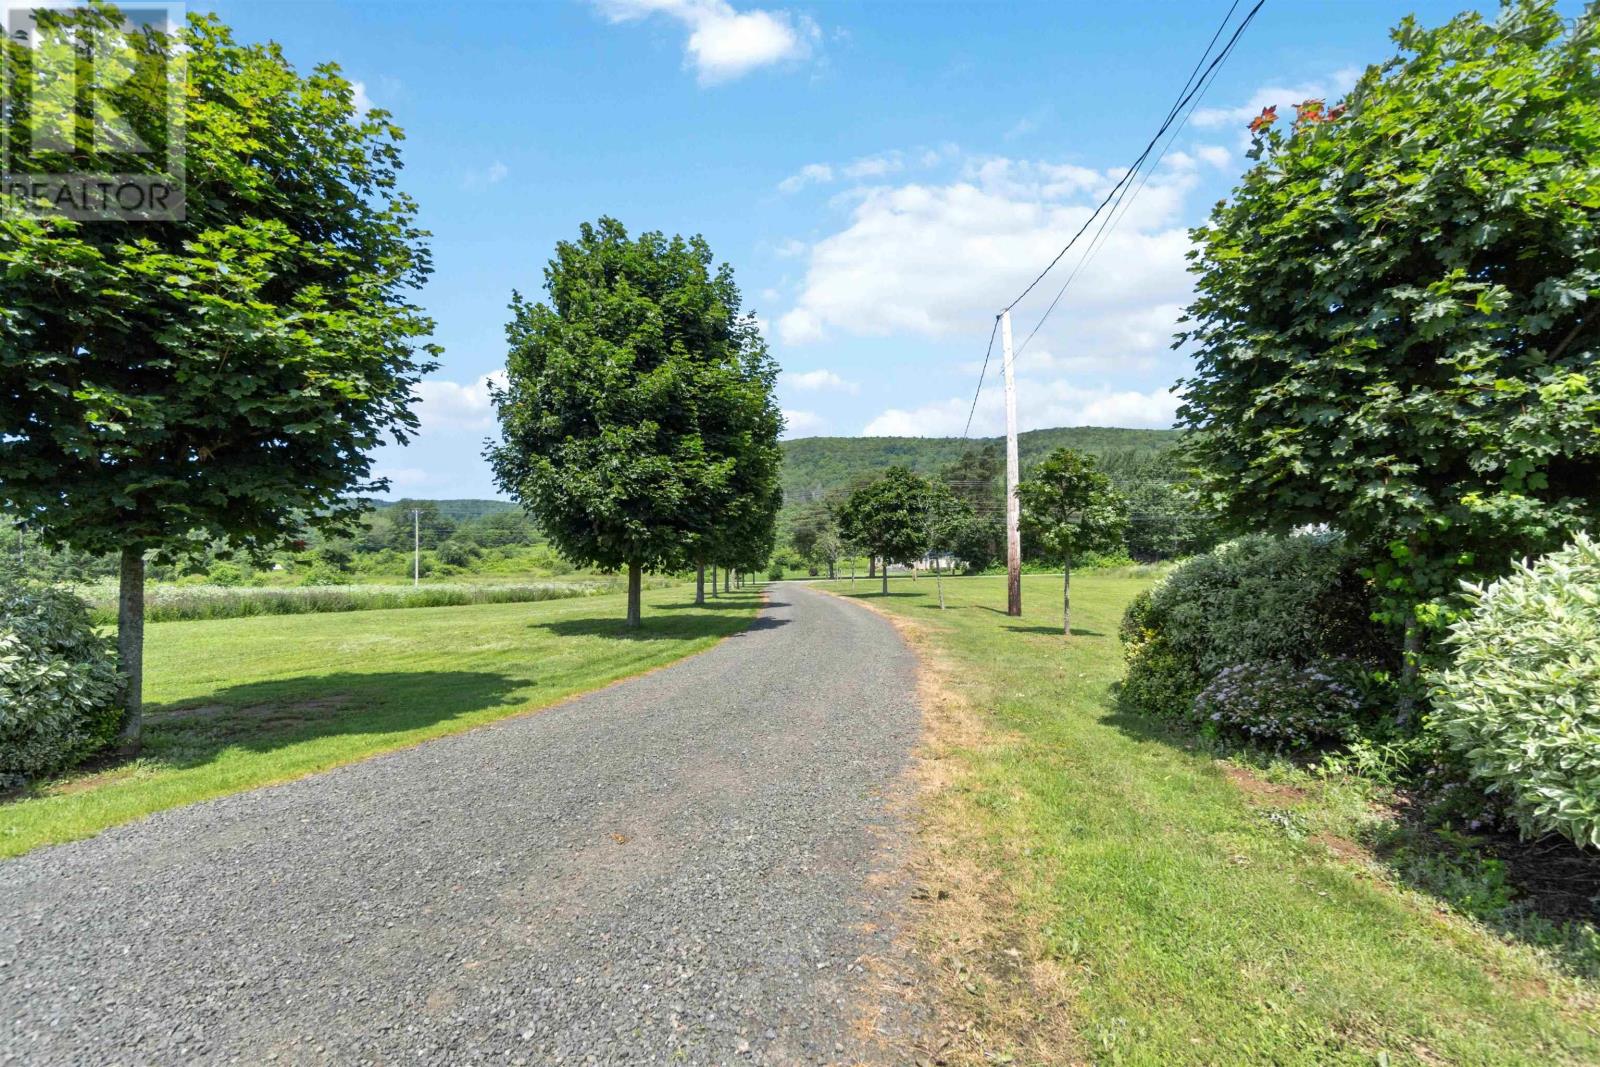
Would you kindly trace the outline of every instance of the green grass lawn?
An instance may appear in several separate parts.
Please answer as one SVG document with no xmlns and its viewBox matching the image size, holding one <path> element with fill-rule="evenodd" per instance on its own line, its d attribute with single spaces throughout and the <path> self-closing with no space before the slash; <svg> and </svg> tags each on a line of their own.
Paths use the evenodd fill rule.
<svg viewBox="0 0 1600 1067">
<path fill-rule="evenodd" d="M 294 778 L 540 707 L 701 650 L 749 624 L 759 596 L 752 592 L 729 593 L 699 609 L 682 586 L 644 593 L 645 628 L 636 635 L 623 630 L 624 595 L 549 601 L 163 623 L 147 627 L 145 749 L 135 763 L 78 773 L 0 805 L 0 857 L 82 837 L 162 809 Z"/>
<path fill-rule="evenodd" d="M 888 598 L 864 581 L 854 591 L 864 601 L 923 625 L 915 641 L 980 724 L 979 737 L 929 740 L 957 769 L 953 784 L 934 793 L 924 823 L 960 827 L 964 837 L 930 844 L 978 856 L 1004 887 L 1026 965 L 1058 974 L 1076 1047 L 1050 1049 L 1013 1031 L 1015 1062 L 1267 1064 L 1600 1064 L 1600 1001 L 1595 983 L 1572 977 L 1534 947 L 1497 937 L 1432 897 L 1394 882 L 1347 842 L 1309 832 L 1291 791 L 1233 781 L 1225 765 L 1154 723 L 1120 715 L 1109 690 L 1122 671 L 1117 629 L 1123 606 L 1149 579 L 1088 574 L 1074 577 L 1074 637 L 1060 636 L 1060 578 L 1025 578 L 1025 616 L 1005 617 L 1003 577 L 946 580 L 947 611 L 938 611 L 933 580 L 894 580 Z M 977 1018 L 1004 1011 L 1006 993 L 963 975 L 948 985 Z M 849 596 L 849 582 L 826 586 Z"/>
</svg>

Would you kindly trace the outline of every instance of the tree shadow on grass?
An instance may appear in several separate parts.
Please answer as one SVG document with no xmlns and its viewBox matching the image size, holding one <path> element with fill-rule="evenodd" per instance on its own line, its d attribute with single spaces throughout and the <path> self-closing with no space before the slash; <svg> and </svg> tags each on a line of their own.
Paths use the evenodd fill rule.
<svg viewBox="0 0 1600 1067">
<path fill-rule="evenodd" d="M 230 748 L 264 753 L 317 738 L 406 732 L 515 702 L 520 691 L 529 689 L 533 681 L 487 672 L 432 671 L 428 672 L 340 673 L 256 682 L 221 688 L 203 697 L 170 704 L 145 706 L 143 758 L 177 769 L 206 765 Z"/>
<path fill-rule="evenodd" d="M 577 618 L 567 618 L 531 623 L 529 627 L 564 637 L 597 637 L 630 641 L 691 640 L 708 637 L 726 637 L 753 628 L 769 628 L 773 625 L 781 625 L 784 621 L 762 616 L 752 623 L 742 616 L 730 614 L 687 614 L 659 613 L 658 609 L 667 605 L 646 606 L 641 626 L 635 629 L 628 628 L 624 619 L 613 615 Z"/>
<path fill-rule="evenodd" d="M 1003 628 L 1009 631 L 1019 633 L 1064 636 L 1060 626 L 1035 625 L 1010 625 Z M 1075 637 L 1101 637 L 1105 636 L 1102 632 L 1076 627 L 1071 630 L 1071 635 Z"/>
</svg>

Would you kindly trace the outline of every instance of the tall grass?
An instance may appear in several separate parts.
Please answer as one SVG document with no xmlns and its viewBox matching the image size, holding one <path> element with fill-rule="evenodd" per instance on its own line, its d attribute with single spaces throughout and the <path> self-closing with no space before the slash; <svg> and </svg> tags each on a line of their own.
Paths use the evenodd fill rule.
<svg viewBox="0 0 1600 1067">
<path fill-rule="evenodd" d="M 373 584 L 297 587 L 241 587 L 210 585 L 164 585 L 150 588 L 145 596 L 147 622 L 210 620 L 256 616 L 331 613 L 381 609 L 412 608 L 541 601 L 601 595 L 622 590 L 620 579 L 609 578 L 579 581 L 494 584 L 434 584 L 417 587 Z M 114 625 L 116 618 L 115 594 L 96 589 L 90 592 L 91 611 L 97 624 Z"/>
</svg>

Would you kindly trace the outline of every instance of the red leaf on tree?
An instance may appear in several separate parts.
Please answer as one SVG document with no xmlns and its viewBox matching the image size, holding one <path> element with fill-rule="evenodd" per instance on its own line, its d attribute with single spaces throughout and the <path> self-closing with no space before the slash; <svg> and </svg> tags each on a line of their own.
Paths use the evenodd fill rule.
<svg viewBox="0 0 1600 1067">
<path fill-rule="evenodd" d="M 1273 105 L 1264 108 L 1260 114 L 1250 122 L 1248 128 L 1251 133 L 1258 133 L 1272 125 L 1277 120 L 1277 107 Z"/>
<path fill-rule="evenodd" d="M 1295 106 L 1296 110 L 1295 126 L 1312 125 L 1330 120 L 1324 109 L 1324 101 L 1320 99 L 1309 99 Z"/>
</svg>

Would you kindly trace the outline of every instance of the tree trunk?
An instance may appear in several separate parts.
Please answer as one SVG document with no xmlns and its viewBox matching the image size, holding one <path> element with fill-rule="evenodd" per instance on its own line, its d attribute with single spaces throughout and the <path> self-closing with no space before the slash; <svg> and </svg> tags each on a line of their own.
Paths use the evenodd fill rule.
<svg viewBox="0 0 1600 1067">
<path fill-rule="evenodd" d="M 877 557 L 874 555 L 869 555 L 869 571 L 868 578 L 877 577 Z"/>
<path fill-rule="evenodd" d="M 628 569 L 627 619 L 626 624 L 628 628 L 635 629 L 641 626 L 641 607 L 642 567 L 636 563 L 629 563 Z"/>
<path fill-rule="evenodd" d="M 836 560 L 830 559 L 828 563 L 829 579 L 831 581 L 836 579 Z"/>
<path fill-rule="evenodd" d="M 1063 607 L 1063 628 L 1064 636 L 1071 637 L 1070 618 L 1070 556 L 1064 562 Z"/>
<path fill-rule="evenodd" d="M 1407 614 L 1404 634 L 1402 666 L 1399 679 L 1399 692 L 1397 704 L 1397 723 L 1402 726 L 1408 724 L 1414 715 L 1417 701 L 1417 686 L 1422 646 L 1422 630 L 1413 608 Z"/>
<path fill-rule="evenodd" d="M 936 583 L 938 590 L 938 594 L 940 610 L 945 610 L 945 604 L 942 587 L 942 561 L 936 556 L 934 560 L 934 565 L 936 576 Z"/>
<path fill-rule="evenodd" d="M 719 596 L 719 567 L 713 563 L 711 571 L 711 590 L 713 598 Z"/>
<path fill-rule="evenodd" d="M 882 594 L 886 596 L 889 590 L 888 585 L 889 576 L 888 571 L 888 561 L 885 559 L 880 573 L 881 577 L 881 588 Z"/>
<path fill-rule="evenodd" d="M 703 606 L 705 603 L 705 586 L 706 570 L 704 562 L 697 563 L 696 580 L 695 604 Z"/>
<path fill-rule="evenodd" d="M 141 745 L 142 729 L 142 660 L 144 636 L 145 586 L 145 563 L 142 549 L 125 548 L 121 554 L 117 644 L 119 665 L 126 678 L 124 697 L 124 721 L 119 738 L 119 750 L 126 756 L 136 755 Z"/>
</svg>

